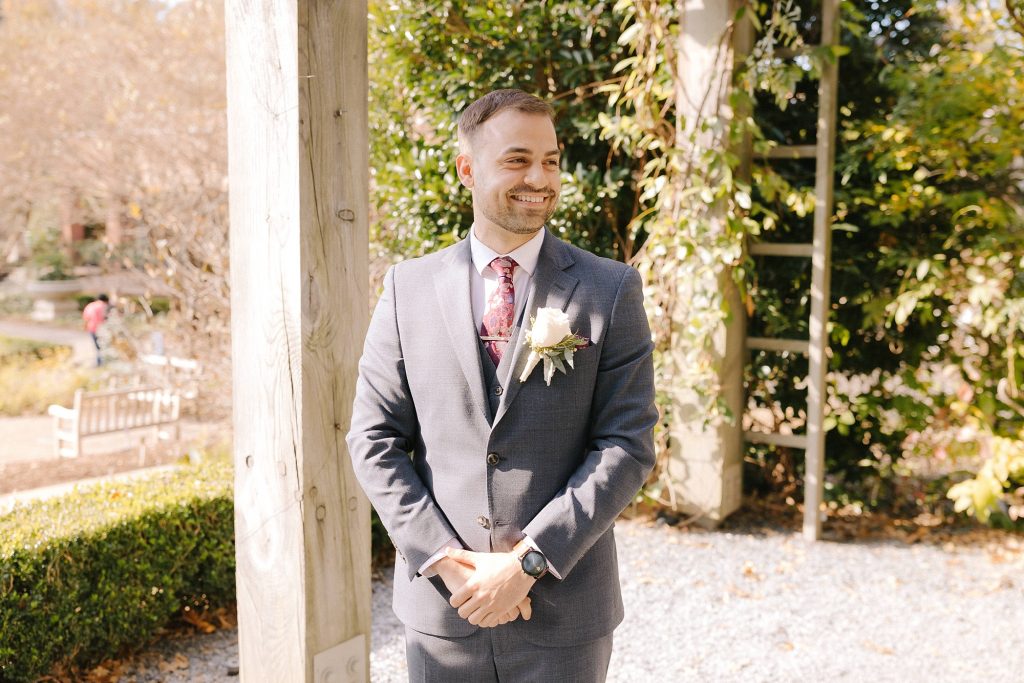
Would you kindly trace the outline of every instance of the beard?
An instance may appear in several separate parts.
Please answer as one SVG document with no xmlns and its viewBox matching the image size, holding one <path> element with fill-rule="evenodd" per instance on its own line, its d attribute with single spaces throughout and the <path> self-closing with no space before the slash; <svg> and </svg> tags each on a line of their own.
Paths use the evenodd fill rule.
<svg viewBox="0 0 1024 683">
<path fill-rule="evenodd" d="M 483 215 L 492 223 L 511 233 L 519 235 L 536 233 L 545 225 L 557 207 L 558 193 L 550 192 L 549 197 L 549 202 L 542 211 L 531 211 L 527 208 L 513 205 L 509 203 L 498 203 L 481 207 Z M 528 188 L 516 188 L 506 194 L 507 201 L 512 203 L 510 196 L 514 194 L 533 194 L 537 192 Z"/>
</svg>

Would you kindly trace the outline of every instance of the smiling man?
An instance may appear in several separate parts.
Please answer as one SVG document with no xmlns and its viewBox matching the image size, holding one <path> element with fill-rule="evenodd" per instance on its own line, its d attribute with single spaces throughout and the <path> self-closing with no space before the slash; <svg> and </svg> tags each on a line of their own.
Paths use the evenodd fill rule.
<svg viewBox="0 0 1024 683">
<path fill-rule="evenodd" d="M 560 151 L 549 105 L 519 90 L 498 90 L 475 101 L 459 117 L 459 180 L 472 193 L 474 222 L 468 239 L 434 254 L 401 263 L 389 270 L 366 337 L 348 443 L 357 476 L 397 547 L 393 609 L 405 625 L 410 681 L 604 681 L 611 653 L 613 630 L 623 617 L 613 523 L 636 493 L 655 463 L 652 432 L 656 419 L 650 333 L 642 304 L 641 280 L 634 269 L 565 244 L 543 228 L 557 206 L 560 187 Z M 551 377 L 528 364 L 532 341 L 546 320 L 561 320 L 580 339 L 571 364 Z"/>
</svg>

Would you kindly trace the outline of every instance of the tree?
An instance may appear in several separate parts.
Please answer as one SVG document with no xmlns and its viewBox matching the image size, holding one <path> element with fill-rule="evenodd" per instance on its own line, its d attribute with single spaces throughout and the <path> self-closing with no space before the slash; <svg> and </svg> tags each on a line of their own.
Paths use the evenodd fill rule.
<svg viewBox="0 0 1024 683">
<path fill-rule="evenodd" d="M 225 100 L 222 3 L 195 0 L 170 6 L 154 0 L 70 1 L 24 0 L 6 4 L 0 31 L 0 87 L 8 104 L 0 122 L 0 223 L 6 231 L 23 231 L 33 214 L 64 201 L 80 202 L 89 220 L 124 222 L 135 238 L 108 253 L 111 263 L 141 269 L 172 292 L 178 353 L 205 355 L 214 381 L 227 380 L 228 320 Z"/>
</svg>

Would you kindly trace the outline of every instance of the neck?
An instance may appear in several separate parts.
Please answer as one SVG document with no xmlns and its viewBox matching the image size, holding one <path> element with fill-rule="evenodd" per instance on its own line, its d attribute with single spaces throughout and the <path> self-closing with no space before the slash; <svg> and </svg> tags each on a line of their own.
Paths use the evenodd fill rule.
<svg viewBox="0 0 1024 683">
<path fill-rule="evenodd" d="M 535 237 L 537 232 L 525 234 L 515 234 L 502 229 L 490 230 L 482 227 L 476 223 L 473 228 L 476 239 L 499 255 L 505 255 L 510 253 Z"/>
</svg>

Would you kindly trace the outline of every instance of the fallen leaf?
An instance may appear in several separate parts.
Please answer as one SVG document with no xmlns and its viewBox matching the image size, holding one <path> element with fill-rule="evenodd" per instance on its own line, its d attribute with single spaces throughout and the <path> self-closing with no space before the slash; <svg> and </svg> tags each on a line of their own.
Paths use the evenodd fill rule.
<svg viewBox="0 0 1024 683">
<path fill-rule="evenodd" d="M 190 609 L 183 612 L 183 618 L 185 621 L 201 631 L 207 634 L 215 632 L 217 630 L 215 626 L 207 621 L 196 612 Z"/>
<path fill-rule="evenodd" d="M 863 644 L 865 648 L 872 650 L 880 654 L 890 656 L 895 654 L 894 650 L 891 648 L 877 644 L 869 640 L 864 640 Z"/>
</svg>

